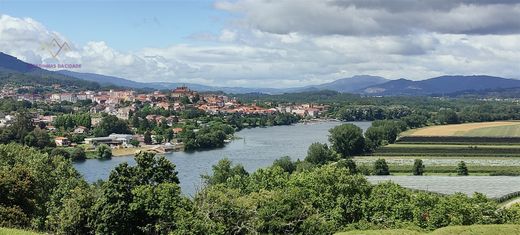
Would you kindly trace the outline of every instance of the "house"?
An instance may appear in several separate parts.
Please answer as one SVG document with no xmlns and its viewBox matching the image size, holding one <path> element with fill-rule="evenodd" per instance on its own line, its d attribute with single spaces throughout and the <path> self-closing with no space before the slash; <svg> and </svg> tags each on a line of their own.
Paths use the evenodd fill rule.
<svg viewBox="0 0 520 235">
<path fill-rule="evenodd" d="M 159 102 L 161 103 L 157 103 L 156 106 L 156 107 L 161 108 L 167 110 L 171 109 L 170 108 L 170 105 L 166 102 Z"/>
<path fill-rule="evenodd" d="M 129 146 L 131 141 L 134 137 L 130 134 L 110 134 L 109 136 L 105 137 L 101 137 L 85 138 L 85 144 L 93 145 L 106 144 L 112 146 Z"/>
<path fill-rule="evenodd" d="M 74 135 L 75 134 L 83 134 L 87 132 L 88 130 L 89 129 L 83 126 L 79 126 L 77 127 L 73 130 Z"/>
<path fill-rule="evenodd" d="M 69 138 L 63 137 L 57 137 L 56 136 L 55 141 L 56 146 L 70 146 L 71 143 L 70 142 L 68 139 Z"/>
<path fill-rule="evenodd" d="M 307 111 L 307 115 L 311 117 L 317 117 L 319 114 L 319 109 L 315 108 L 307 108 L 306 111 Z"/>
<path fill-rule="evenodd" d="M 130 115 L 130 111 L 133 111 L 133 108 L 131 107 L 123 107 L 125 108 L 121 108 L 117 109 L 116 114 L 116 115 L 119 119 L 128 120 Z"/>
</svg>

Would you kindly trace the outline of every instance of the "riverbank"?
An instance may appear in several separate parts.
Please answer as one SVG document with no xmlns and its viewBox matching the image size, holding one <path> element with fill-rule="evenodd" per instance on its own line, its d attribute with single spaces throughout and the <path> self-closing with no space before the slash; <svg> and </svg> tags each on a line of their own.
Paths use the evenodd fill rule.
<svg viewBox="0 0 520 235">
<path fill-rule="evenodd" d="M 152 146 L 145 146 L 143 147 L 125 148 L 120 148 L 112 149 L 112 155 L 115 157 L 126 156 L 133 155 L 140 151 L 148 151 L 152 149 L 154 147 Z"/>
<path fill-rule="evenodd" d="M 227 144 L 223 148 L 173 152 L 164 154 L 165 157 L 176 165 L 182 191 L 186 195 L 194 195 L 199 187 L 202 185 L 200 175 L 211 173 L 213 165 L 217 164 L 220 159 L 227 158 L 237 164 L 242 164 L 248 172 L 252 172 L 258 169 L 272 165 L 273 161 L 283 156 L 290 156 L 292 160 L 304 159 L 307 154 L 308 147 L 314 142 L 328 143 L 328 130 L 342 123 L 343 122 L 322 122 L 309 125 L 305 125 L 300 123 L 288 126 L 275 126 L 267 128 L 258 128 L 244 129 L 235 133 L 236 139 Z M 131 151 L 130 155 L 118 157 L 113 157 L 109 160 L 103 160 L 91 159 L 81 162 L 75 162 L 74 165 L 79 172 L 90 182 L 108 178 L 111 170 L 121 163 L 136 164 Z M 372 124 L 369 122 L 352 122 L 363 129 L 366 129 Z"/>
</svg>

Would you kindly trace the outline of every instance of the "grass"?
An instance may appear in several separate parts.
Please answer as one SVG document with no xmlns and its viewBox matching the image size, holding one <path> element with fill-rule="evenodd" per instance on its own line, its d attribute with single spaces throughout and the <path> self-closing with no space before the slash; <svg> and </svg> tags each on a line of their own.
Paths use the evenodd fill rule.
<svg viewBox="0 0 520 235">
<path fill-rule="evenodd" d="M 496 166 L 468 165 L 468 170 L 470 175 L 520 175 L 520 167 L 514 166 Z M 457 174 L 457 166 L 455 165 L 446 166 L 440 165 L 431 166 L 426 164 L 424 173 L 430 174 L 434 173 L 439 174 Z M 412 173 L 413 165 L 405 165 L 389 164 L 389 169 L 391 173 Z"/>
<path fill-rule="evenodd" d="M 150 149 L 150 147 L 137 147 L 133 148 L 120 148 L 112 149 L 112 151 L 113 157 L 126 156 L 132 155 L 133 156 L 138 151 L 146 151 Z M 97 151 L 93 150 L 85 152 L 88 159 L 93 159 L 97 158 Z"/>
<path fill-rule="evenodd" d="M 424 234 L 424 233 L 412 230 L 402 229 L 390 229 L 386 230 L 355 230 L 346 232 L 336 233 L 336 235 L 415 235 Z"/>
<path fill-rule="evenodd" d="M 40 235 L 43 233 L 39 233 L 30 231 L 16 229 L 8 228 L 0 228 L 0 235 Z"/>
<path fill-rule="evenodd" d="M 480 128 L 468 131 L 463 135 L 465 136 L 486 136 L 507 137 L 515 137 L 520 136 L 520 125 L 516 125 L 489 127 Z"/>
<path fill-rule="evenodd" d="M 507 207 L 505 208 L 512 206 L 514 204 L 520 203 L 520 197 L 513 197 L 507 200 L 505 200 L 499 203 L 499 206 L 502 208 Z"/>
<path fill-rule="evenodd" d="M 491 122 L 469 123 L 462 124 L 444 125 L 433 126 L 411 130 L 400 134 L 403 136 L 475 136 L 498 137 L 520 137 L 520 122 L 510 121 L 500 121 L 496 122 Z"/>
<path fill-rule="evenodd" d="M 394 144 L 382 147 L 376 150 L 372 155 L 377 156 L 401 156 L 450 157 L 520 157 L 520 146 L 502 145 L 474 145 L 470 144 L 466 145 L 440 144 Z"/>
<path fill-rule="evenodd" d="M 345 232 L 337 233 L 337 235 L 416 235 L 420 234 L 441 235 L 485 235 L 514 234 L 520 234 L 520 225 L 472 225 L 470 226 L 450 226 L 442 228 L 429 232 L 423 232 L 411 230 L 403 229 L 376 230 L 357 230 Z"/>
</svg>

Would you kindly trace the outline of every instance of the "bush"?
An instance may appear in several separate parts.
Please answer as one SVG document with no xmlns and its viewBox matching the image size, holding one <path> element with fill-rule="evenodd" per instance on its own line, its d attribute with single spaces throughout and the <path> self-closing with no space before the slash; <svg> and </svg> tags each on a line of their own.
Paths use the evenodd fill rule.
<svg viewBox="0 0 520 235">
<path fill-rule="evenodd" d="M 462 176 L 467 176 L 468 174 L 468 169 L 464 161 L 461 161 L 457 166 L 457 175 Z"/>
<path fill-rule="evenodd" d="M 425 166 L 423 165 L 423 161 L 420 159 L 415 159 L 413 169 L 413 175 L 423 175 Z"/>
<path fill-rule="evenodd" d="M 336 155 L 332 150 L 328 148 L 327 144 L 316 143 L 312 143 L 309 147 L 307 153 L 307 157 L 306 155 L 305 161 L 309 162 L 313 164 L 320 165 L 324 164 L 328 162 L 336 160 Z"/>
<path fill-rule="evenodd" d="M 112 156 L 112 150 L 109 146 L 105 144 L 101 144 L 100 147 L 99 145 L 96 151 L 97 153 L 97 158 L 100 159 L 110 159 Z"/>
<path fill-rule="evenodd" d="M 374 162 L 374 167 L 373 169 L 374 175 L 390 175 L 389 167 L 388 166 L 385 160 L 386 159 L 379 159 Z"/>
<path fill-rule="evenodd" d="M 77 147 L 73 149 L 70 154 L 70 157 L 72 161 L 82 161 L 86 159 L 86 154 L 83 148 L 79 147 Z"/>
</svg>

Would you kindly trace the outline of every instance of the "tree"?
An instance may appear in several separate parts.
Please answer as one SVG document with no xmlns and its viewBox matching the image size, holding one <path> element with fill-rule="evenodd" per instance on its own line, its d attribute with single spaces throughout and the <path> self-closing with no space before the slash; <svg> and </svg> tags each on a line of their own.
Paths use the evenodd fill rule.
<svg viewBox="0 0 520 235">
<path fill-rule="evenodd" d="M 177 228 L 177 221 L 186 216 L 189 207 L 187 199 L 181 196 L 178 177 L 174 165 L 163 156 L 157 157 L 151 153 L 140 153 L 135 156 L 136 166 L 130 166 L 126 163 L 121 164 L 112 171 L 107 182 L 103 184 L 101 194 L 94 204 L 92 220 L 93 228 L 97 234 L 166 234 Z"/>
<path fill-rule="evenodd" d="M 343 124 L 332 128 L 330 131 L 329 140 L 332 144 L 332 149 L 338 153 L 344 158 L 350 157 L 359 154 L 363 153 L 365 142 L 361 128 L 352 124 Z"/>
<path fill-rule="evenodd" d="M 425 166 L 423 165 L 423 161 L 420 159 L 415 159 L 413 167 L 413 175 L 423 175 Z"/>
<path fill-rule="evenodd" d="M 161 144 L 163 142 L 164 138 L 162 135 L 155 135 L 154 138 L 155 143 Z"/>
<path fill-rule="evenodd" d="M 367 151 L 371 151 L 370 152 L 375 150 L 382 145 L 382 143 L 385 137 L 384 131 L 382 127 L 378 127 L 372 126 L 366 130 L 365 135 L 366 145 Z"/>
<path fill-rule="evenodd" d="M 86 154 L 83 148 L 79 147 L 75 147 L 71 152 L 70 155 L 70 159 L 71 157 L 72 161 L 82 161 L 86 159 Z"/>
<path fill-rule="evenodd" d="M 305 160 L 306 161 L 314 164 L 321 165 L 327 163 L 327 162 L 336 160 L 336 157 L 334 152 L 328 148 L 327 144 L 315 143 L 314 143 L 309 146 Z"/>
<path fill-rule="evenodd" d="M 375 175 L 390 175 L 389 167 L 388 166 L 385 160 L 386 159 L 378 159 L 374 162 L 374 166 L 373 170 Z"/>
<path fill-rule="evenodd" d="M 172 129 L 170 128 L 169 127 L 166 131 L 165 137 L 167 142 L 171 142 L 174 137 L 174 133 Z"/>
<path fill-rule="evenodd" d="M 50 156 L 61 156 L 65 158 L 65 159 L 69 159 L 70 157 L 70 153 L 64 149 L 62 148 L 56 148 L 52 149 L 52 150 L 50 154 Z"/>
<path fill-rule="evenodd" d="M 440 111 L 439 111 L 437 115 L 437 120 L 438 118 L 439 123 L 444 124 L 454 124 L 459 123 L 459 118 L 456 112 L 450 109 L 444 109 Z"/>
<path fill-rule="evenodd" d="M 278 159 L 277 159 L 273 162 L 273 166 L 277 166 L 281 167 L 284 171 L 289 173 L 289 174 L 295 171 L 296 169 L 296 165 L 291 159 L 289 156 L 285 156 Z"/>
<path fill-rule="evenodd" d="M 132 133 L 126 121 L 120 119 L 115 116 L 112 115 L 108 115 L 102 118 L 102 119 L 94 129 L 94 132 L 93 130 L 95 136 L 107 136 L 113 133 L 120 134 L 130 134 Z"/>
<path fill-rule="evenodd" d="M 418 128 L 426 125 L 427 121 L 427 117 L 420 115 L 416 114 L 412 114 L 412 115 L 401 118 L 407 125 L 410 128 Z"/>
<path fill-rule="evenodd" d="M 52 143 L 50 137 L 46 130 L 43 130 L 38 127 L 32 131 L 25 136 L 24 140 L 24 144 L 31 147 L 34 147 L 42 149 L 46 147 L 50 147 L 54 145 L 53 141 Z"/>
<path fill-rule="evenodd" d="M 470 173 L 468 173 L 468 169 L 464 161 L 460 161 L 457 166 L 457 175 L 462 176 L 466 176 Z"/>
<path fill-rule="evenodd" d="M 151 133 L 148 131 L 147 130 L 144 134 L 144 143 L 148 145 L 152 144 L 152 142 Z"/>
<path fill-rule="evenodd" d="M 11 124 L 10 128 L 15 131 L 15 140 L 17 140 L 20 144 L 24 140 L 25 136 L 30 133 L 34 129 L 34 125 L 32 120 L 32 116 L 29 113 L 23 112 L 17 114 L 15 118 L 15 123 Z"/>
<path fill-rule="evenodd" d="M 140 143 L 138 140 L 132 139 L 131 141 L 130 139 L 130 144 L 135 147 L 139 147 Z"/>
<path fill-rule="evenodd" d="M 225 158 L 220 160 L 217 164 L 212 166 L 213 171 L 213 175 L 203 175 L 203 178 L 208 185 L 213 185 L 226 183 L 228 179 L 229 179 L 235 176 L 243 177 L 248 175 L 247 171 L 243 167 L 243 166 L 239 164 L 232 166 L 232 162 L 229 159 Z"/>
<path fill-rule="evenodd" d="M 353 159 L 347 158 L 349 159 L 342 159 L 337 162 L 337 166 L 339 167 L 343 167 L 347 169 L 348 170 L 350 174 L 357 174 L 358 172 L 358 170 L 356 164 Z"/>
<path fill-rule="evenodd" d="M 70 161 L 60 157 L 54 157 L 43 153 L 32 148 L 26 147 L 16 144 L 0 145 L 0 226 L 21 226 L 36 230 L 46 230 L 55 231 L 60 221 L 58 217 L 59 212 L 63 210 L 63 198 L 78 195 L 72 195 L 74 188 L 87 185 L 79 173 L 75 170 Z"/>
<path fill-rule="evenodd" d="M 98 159 L 110 159 L 112 156 L 112 150 L 109 146 L 105 144 L 100 144 L 102 145 L 98 146 L 96 150 Z"/>
</svg>

